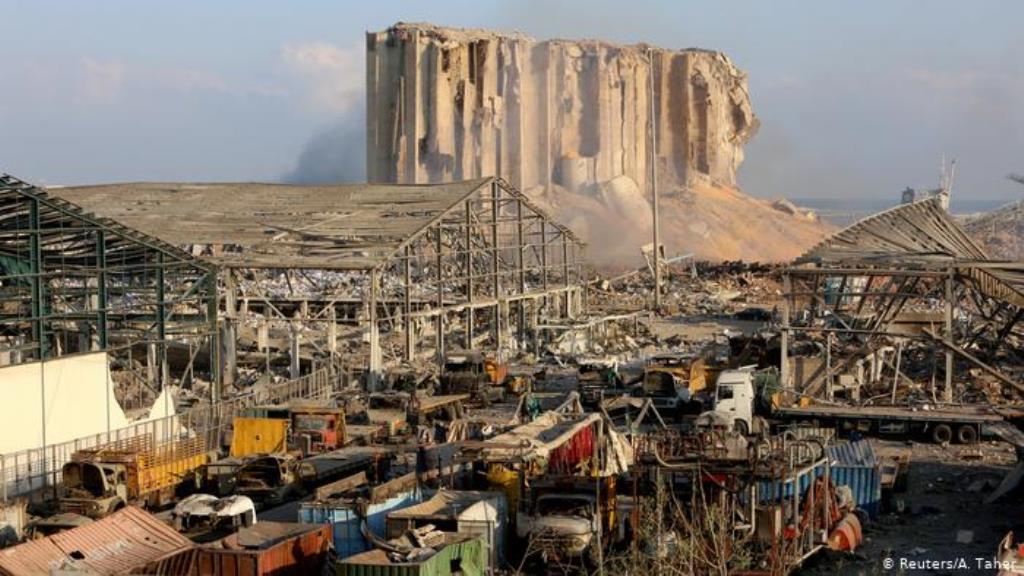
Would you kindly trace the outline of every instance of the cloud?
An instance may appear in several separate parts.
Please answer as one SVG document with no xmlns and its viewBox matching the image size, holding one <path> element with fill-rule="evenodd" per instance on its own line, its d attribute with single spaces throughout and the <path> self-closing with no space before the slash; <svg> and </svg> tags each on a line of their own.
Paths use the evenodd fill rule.
<svg viewBox="0 0 1024 576">
<path fill-rule="evenodd" d="M 125 67 L 122 63 L 114 61 L 102 61 L 87 57 L 80 60 L 79 69 L 78 98 L 84 102 L 110 103 L 116 100 L 121 94 L 125 81 Z"/>
<path fill-rule="evenodd" d="M 309 91 L 308 96 L 311 104 L 322 110 L 330 112 L 341 112 L 348 111 L 362 101 L 365 81 L 365 64 L 362 45 L 358 44 L 346 49 L 324 42 L 311 42 L 282 45 L 281 55 L 285 64 L 291 72 L 305 82 Z"/>
</svg>

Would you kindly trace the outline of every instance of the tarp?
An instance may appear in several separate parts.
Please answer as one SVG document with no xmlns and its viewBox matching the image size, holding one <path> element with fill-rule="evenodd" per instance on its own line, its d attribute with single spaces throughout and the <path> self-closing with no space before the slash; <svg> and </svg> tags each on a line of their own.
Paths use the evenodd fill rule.
<svg viewBox="0 0 1024 576">
<path fill-rule="evenodd" d="M 508 461 L 522 458 L 528 461 L 536 459 L 548 459 L 553 450 L 568 442 L 583 429 L 601 422 L 601 416 L 593 413 L 580 417 L 569 417 L 553 412 L 547 412 L 531 422 L 488 440 L 481 452 L 482 460 L 493 462 Z"/>
</svg>

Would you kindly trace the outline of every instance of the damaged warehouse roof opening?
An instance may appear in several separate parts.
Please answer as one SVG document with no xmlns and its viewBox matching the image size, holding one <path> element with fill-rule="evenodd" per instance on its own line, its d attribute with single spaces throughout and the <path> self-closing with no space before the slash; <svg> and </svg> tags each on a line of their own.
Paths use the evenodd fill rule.
<svg viewBox="0 0 1024 576">
<path fill-rule="evenodd" d="M 51 193 L 111 219 L 115 219 L 175 245 L 188 247 L 196 256 L 225 267 L 246 268 L 297 268 L 335 270 L 367 270 L 377 267 L 429 227 L 451 215 L 465 201 L 496 184 L 511 192 L 509 185 L 492 177 L 453 183 L 397 185 L 377 184 L 301 185 L 249 183 L 132 183 L 52 189 Z M 544 216 L 523 197 L 517 196 L 535 213 Z M 571 236 L 571 232 L 557 224 L 551 224 Z"/>
</svg>

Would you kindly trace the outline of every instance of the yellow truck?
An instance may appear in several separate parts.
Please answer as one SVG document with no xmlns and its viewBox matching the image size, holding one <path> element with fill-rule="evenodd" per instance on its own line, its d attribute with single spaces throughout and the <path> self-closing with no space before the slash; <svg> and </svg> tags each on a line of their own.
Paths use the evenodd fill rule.
<svg viewBox="0 0 1024 576">
<path fill-rule="evenodd" d="M 157 442 L 152 434 L 144 434 L 94 448 L 81 450 L 72 455 L 71 461 L 62 467 L 62 476 L 64 492 L 60 500 L 60 511 L 80 514 L 96 519 L 101 518 L 127 505 L 160 506 L 172 500 L 178 487 L 187 480 L 196 480 L 198 471 L 209 459 L 203 438 L 188 438 Z"/>
</svg>

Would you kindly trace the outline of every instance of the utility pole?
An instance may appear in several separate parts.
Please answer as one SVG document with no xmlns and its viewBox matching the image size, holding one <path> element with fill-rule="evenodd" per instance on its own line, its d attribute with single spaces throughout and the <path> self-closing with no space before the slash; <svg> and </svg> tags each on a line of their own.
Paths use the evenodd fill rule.
<svg viewBox="0 0 1024 576">
<path fill-rule="evenodd" d="M 650 69 L 649 76 L 650 108 L 651 189 L 653 220 L 654 260 L 653 264 L 654 278 L 654 311 L 661 311 L 661 298 L 662 292 L 660 262 L 659 206 L 657 188 L 657 137 L 655 91 L 654 73 L 655 69 L 653 54 L 653 50 L 648 48 L 648 57 Z"/>
</svg>

